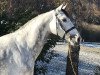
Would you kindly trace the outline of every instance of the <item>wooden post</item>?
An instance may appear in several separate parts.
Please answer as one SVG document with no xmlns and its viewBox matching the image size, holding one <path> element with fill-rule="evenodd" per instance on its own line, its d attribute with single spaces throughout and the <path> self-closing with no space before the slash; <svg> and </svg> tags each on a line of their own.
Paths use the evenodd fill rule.
<svg viewBox="0 0 100 75">
<path fill-rule="evenodd" d="M 66 71 L 66 75 L 78 75 L 78 67 L 79 57 L 80 45 L 73 46 L 69 44 L 71 43 L 68 43 L 68 50 L 67 63 Z"/>
</svg>

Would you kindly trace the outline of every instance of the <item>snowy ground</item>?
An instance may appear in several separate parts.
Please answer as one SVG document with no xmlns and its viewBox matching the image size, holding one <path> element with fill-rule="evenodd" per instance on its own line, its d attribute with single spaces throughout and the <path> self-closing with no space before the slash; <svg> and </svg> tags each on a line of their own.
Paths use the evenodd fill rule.
<svg viewBox="0 0 100 75">
<path fill-rule="evenodd" d="M 79 59 L 79 75 L 100 75 L 100 44 L 94 46 L 92 43 L 92 45 L 88 43 L 84 43 L 86 44 L 81 44 L 80 54 Z M 44 62 L 40 61 L 36 61 L 38 62 L 37 66 L 38 64 L 38 67 L 44 67 L 46 69 L 45 74 L 44 74 L 41 73 L 36 75 L 65 75 L 66 66 L 66 62 L 67 58 L 66 59 L 67 55 L 67 48 L 66 44 L 59 44 L 55 46 L 50 52 L 52 52 L 53 49 L 53 51 L 54 55 L 55 53 L 56 55 L 52 57 L 52 58 L 49 62 L 49 63 Z M 48 53 L 47 57 L 49 55 Z M 97 48 L 94 48 L 95 47 Z"/>
</svg>

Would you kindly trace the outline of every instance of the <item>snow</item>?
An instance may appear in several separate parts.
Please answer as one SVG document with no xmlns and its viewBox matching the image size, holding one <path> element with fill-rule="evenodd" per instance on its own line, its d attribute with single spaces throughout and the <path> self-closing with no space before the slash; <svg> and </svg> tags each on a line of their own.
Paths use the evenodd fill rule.
<svg viewBox="0 0 100 75">
<path fill-rule="evenodd" d="M 79 75 L 100 75 L 100 45 L 96 46 L 92 46 L 92 48 L 90 43 L 90 46 L 87 42 L 88 45 L 86 45 L 85 43 L 80 45 L 83 47 L 80 49 L 79 62 L 79 68 L 78 66 L 79 71 Z M 51 48 L 49 52 L 48 50 L 49 54 L 48 52 L 46 56 L 51 54 L 50 52 L 54 51 L 53 52 L 55 55 L 52 56 L 52 59 L 49 60 L 49 63 L 44 62 L 40 61 L 37 61 L 37 67 L 44 67 L 46 69 L 45 74 L 46 75 L 65 75 L 66 71 L 66 67 L 67 61 L 66 63 L 67 59 L 67 48 L 68 48 L 66 44 L 60 44 L 56 45 L 52 50 Z M 41 73 L 39 74 L 36 75 L 45 75 Z M 93 47 L 97 47 L 98 48 L 93 48 Z"/>
</svg>

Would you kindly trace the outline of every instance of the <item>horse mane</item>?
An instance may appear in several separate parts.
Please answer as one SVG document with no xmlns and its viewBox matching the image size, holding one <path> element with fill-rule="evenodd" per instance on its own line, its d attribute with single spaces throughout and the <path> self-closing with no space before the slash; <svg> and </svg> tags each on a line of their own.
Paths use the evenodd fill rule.
<svg viewBox="0 0 100 75">
<path fill-rule="evenodd" d="M 50 11 L 45 13 L 40 14 L 35 17 L 34 17 L 21 26 L 18 30 L 22 30 L 24 28 L 29 24 L 26 24 L 32 21 L 36 22 L 34 21 L 37 20 L 40 18 L 42 19 L 43 18 L 47 15 L 49 15 L 47 14 L 52 12 Z"/>
</svg>

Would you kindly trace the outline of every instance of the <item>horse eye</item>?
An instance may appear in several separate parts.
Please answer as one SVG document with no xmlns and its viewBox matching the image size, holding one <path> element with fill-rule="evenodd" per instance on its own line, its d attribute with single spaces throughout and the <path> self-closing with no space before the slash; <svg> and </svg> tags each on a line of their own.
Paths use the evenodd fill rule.
<svg viewBox="0 0 100 75">
<path fill-rule="evenodd" d="M 64 22 L 66 22 L 68 20 L 64 18 L 64 19 L 61 20 Z"/>
</svg>

